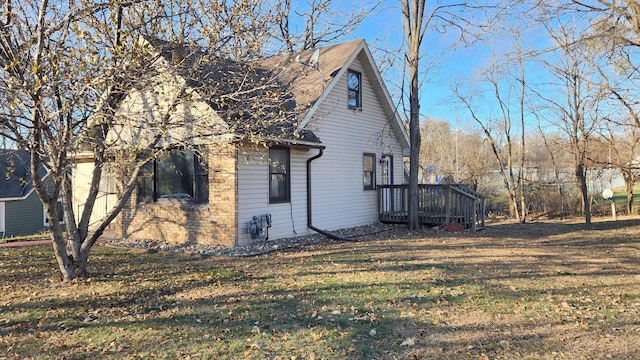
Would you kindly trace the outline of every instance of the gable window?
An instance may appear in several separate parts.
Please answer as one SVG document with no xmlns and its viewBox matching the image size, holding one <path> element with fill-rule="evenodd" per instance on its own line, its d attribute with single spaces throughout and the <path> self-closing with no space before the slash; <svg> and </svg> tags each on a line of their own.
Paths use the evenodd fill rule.
<svg viewBox="0 0 640 360">
<path fill-rule="evenodd" d="M 273 147 L 269 149 L 269 203 L 280 203 L 290 201 L 290 153 L 288 148 L 282 147 Z"/>
<path fill-rule="evenodd" d="M 145 165 L 138 180 L 138 202 L 143 203 L 176 200 L 200 204 L 208 203 L 208 170 L 205 161 L 193 151 L 178 149 L 171 149 L 163 152 L 155 159 Z"/>
<path fill-rule="evenodd" d="M 375 190 L 375 177 L 376 177 L 375 173 L 376 155 L 372 153 L 364 153 L 363 156 L 363 186 L 364 190 Z"/>
<path fill-rule="evenodd" d="M 361 73 L 352 70 L 348 70 L 348 107 L 352 109 L 361 109 L 362 105 L 361 82 Z"/>
</svg>

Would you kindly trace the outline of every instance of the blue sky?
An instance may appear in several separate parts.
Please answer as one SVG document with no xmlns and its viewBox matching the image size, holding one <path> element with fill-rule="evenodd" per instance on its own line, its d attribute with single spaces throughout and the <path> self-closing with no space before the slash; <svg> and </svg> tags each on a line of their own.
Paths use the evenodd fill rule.
<svg viewBox="0 0 640 360">
<path fill-rule="evenodd" d="M 443 37 L 439 34 L 435 33 L 426 37 L 423 46 L 423 51 L 428 55 L 422 60 L 423 64 L 433 63 L 426 78 L 422 73 L 421 78 L 425 81 L 421 91 L 421 116 L 449 121 L 456 127 L 460 123 L 465 122 L 464 118 L 467 114 L 453 105 L 454 96 L 450 89 L 450 85 L 453 80 L 463 80 L 473 77 L 479 66 L 486 62 L 488 56 L 482 45 L 467 48 L 451 49 L 451 37 Z M 389 5 L 383 8 L 364 22 L 349 38 L 364 38 L 372 49 L 374 56 L 378 57 L 382 54 L 376 49 L 381 48 L 394 52 L 402 51 L 403 36 L 403 24 L 398 1 L 388 1 Z M 383 75 L 391 93 L 395 95 L 397 91 L 396 83 L 401 80 L 402 60 L 399 56 L 393 70 L 383 71 Z M 385 64 L 377 64 L 383 69 Z"/>
<path fill-rule="evenodd" d="M 452 29 L 444 35 L 430 30 L 423 41 L 422 50 L 425 55 L 421 61 L 422 65 L 432 64 L 426 76 L 423 71 L 420 76 L 423 82 L 421 89 L 421 118 L 432 118 L 449 121 L 453 128 L 464 128 L 472 126 L 468 112 L 457 105 L 455 97 L 450 88 L 453 82 L 466 83 L 475 76 L 476 72 L 488 61 L 490 53 L 486 45 L 480 44 L 470 47 L 452 49 L 452 45 L 459 35 L 457 30 Z M 396 102 L 400 97 L 400 86 L 402 79 L 404 42 L 403 23 L 399 0 L 385 0 L 356 30 L 339 41 L 347 41 L 362 38 L 366 40 L 375 57 L 390 92 Z M 353 11 L 353 8 L 371 6 L 376 0 L 359 1 L 345 0 L 333 0 L 332 4 L 338 8 L 343 8 L 345 16 Z M 308 0 L 294 0 L 291 5 L 302 13 L 308 11 Z M 393 66 L 389 68 L 388 63 L 382 60 L 385 51 L 397 55 Z M 435 4 L 453 3 L 453 0 L 440 0 Z M 301 31 L 304 25 L 293 23 L 297 31 Z M 435 2 L 428 2 L 429 12 Z"/>
<path fill-rule="evenodd" d="M 453 29 L 444 35 L 431 29 L 425 37 L 422 47 L 424 56 L 421 60 L 422 65 L 431 64 L 426 78 L 424 72 L 420 75 L 423 82 L 421 89 L 421 117 L 445 120 L 451 123 L 452 127 L 466 130 L 477 129 L 477 125 L 472 119 L 467 109 L 463 108 L 451 89 L 454 82 L 463 85 L 463 89 L 468 91 L 487 90 L 484 101 L 479 94 L 479 108 L 483 117 L 487 118 L 499 115 L 493 91 L 484 84 L 484 88 L 472 83 L 476 80 L 492 59 L 492 51 L 497 53 L 498 57 L 515 49 L 512 27 L 531 26 L 519 29 L 525 48 L 545 48 L 550 45 L 547 33 L 539 24 L 524 21 L 520 22 L 516 17 L 514 22 L 498 23 L 502 28 L 494 34 L 485 34 L 486 39 L 467 47 L 452 46 L 459 35 L 458 31 Z M 370 17 L 353 33 L 344 40 L 364 38 L 372 50 L 394 100 L 398 98 L 398 85 L 401 79 L 403 65 L 401 56 L 397 57 L 397 62 L 391 70 L 385 71 L 385 63 L 380 61 L 381 49 L 399 54 L 403 51 L 403 22 L 398 0 L 388 0 L 383 7 Z M 539 73 L 540 63 L 528 62 L 526 76 L 530 83 L 541 81 L 546 76 Z M 532 119 L 531 124 L 537 124 L 537 119 Z M 449 1 L 441 0 L 438 4 Z"/>
</svg>

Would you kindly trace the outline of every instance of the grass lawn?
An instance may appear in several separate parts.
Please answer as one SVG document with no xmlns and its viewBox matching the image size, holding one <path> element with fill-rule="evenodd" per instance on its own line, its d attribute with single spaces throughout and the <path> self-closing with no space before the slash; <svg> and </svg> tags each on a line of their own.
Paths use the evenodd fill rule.
<svg viewBox="0 0 640 360">
<path fill-rule="evenodd" d="M 50 238 L 49 233 L 45 232 L 41 232 L 43 233 L 38 233 L 26 235 L 22 235 L 9 237 L 4 237 L 0 238 L 0 244 L 16 241 L 30 240 L 41 239 L 48 239 Z"/>
<path fill-rule="evenodd" d="M 550 222 L 492 225 L 477 234 L 424 231 L 411 233 L 400 228 L 352 243 L 329 244 L 249 258 L 210 258 L 97 247 L 89 261 L 93 278 L 69 285 L 60 283 L 50 246 L 0 249 L 0 359 L 98 359 L 158 358 L 179 359 L 606 359 L 637 359 L 640 353 L 640 219 L 627 218 L 614 222 L 597 219 L 590 229 L 576 222 Z"/>
<path fill-rule="evenodd" d="M 614 189 L 614 196 L 612 200 L 614 200 L 620 209 L 624 210 L 626 205 L 627 198 L 626 189 L 622 188 Z M 633 201 L 633 205 L 636 210 L 640 207 L 640 183 L 635 184 L 633 192 L 634 192 Z"/>
</svg>

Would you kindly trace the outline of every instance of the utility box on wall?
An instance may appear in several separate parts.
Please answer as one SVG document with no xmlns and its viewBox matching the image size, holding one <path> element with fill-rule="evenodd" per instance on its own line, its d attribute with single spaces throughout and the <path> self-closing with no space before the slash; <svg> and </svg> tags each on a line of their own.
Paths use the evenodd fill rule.
<svg viewBox="0 0 640 360">
<path fill-rule="evenodd" d="M 269 213 L 259 215 L 257 216 L 253 216 L 253 219 L 248 223 L 247 230 L 250 234 L 251 238 L 255 240 L 264 241 L 268 240 L 268 230 L 271 226 L 271 214 Z"/>
</svg>

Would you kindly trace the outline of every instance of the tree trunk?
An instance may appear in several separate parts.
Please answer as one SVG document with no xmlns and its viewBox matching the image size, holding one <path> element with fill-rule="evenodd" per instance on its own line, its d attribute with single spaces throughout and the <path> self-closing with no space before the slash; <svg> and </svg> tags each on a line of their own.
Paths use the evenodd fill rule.
<svg viewBox="0 0 640 360">
<path fill-rule="evenodd" d="M 51 231 L 50 232 L 53 245 L 54 253 L 56 259 L 63 278 L 63 282 L 69 282 L 76 278 L 76 273 L 73 262 L 70 256 L 68 255 L 67 250 L 66 242 L 62 234 L 63 234 L 62 227 L 56 220 L 55 216 L 57 212 L 52 211 L 51 209 L 47 209 L 47 214 L 50 220 Z"/>
<path fill-rule="evenodd" d="M 418 95 L 418 86 L 417 49 L 415 54 L 410 54 L 413 60 L 415 55 L 415 65 L 410 65 L 411 86 L 410 101 L 410 170 L 409 193 L 409 207 L 408 230 L 416 230 L 419 226 L 419 190 L 418 181 L 419 159 L 419 154 L 421 142 L 421 138 L 419 122 L 419 111 L 420 107 Z"/>
<path fill-rule="evenodd" d="M 88 248 L 88 249 L 84 251 L 80 251 L 78 260 L 76 262 L 78 276 L 82 278 L 87 278 L 88 276 L 87 266 L 89 254 L 90 252 L 90 248 Z"/>
<path fill-rule="evenodd" d="M 627 212 L 628 216 L 633 214 L 633 190 L 634 184 L 632 183 L 626 183 L 627 205 L 626 203 Z"/>
<path fill-rule="evenodd" d="M 520 68 L 520 73 L 521 79 L 520 83 L 521 87 L 520 100 L 520 116 L 521 138 L 521 145 L 519 171 L 520 206 L 521 212 L 520 223 L 526 223 L 528 213 L 525 195 L 525 185 L 524 176 L 526 156 L 525 115 L 526 83 L 525 80 L 525 70 L 523 62 L 523 57 L 518 46 L 518 60 Z"/>
<path fill-rule="evenodd" d="M 583 211 L 585 219 L 585 224 L 590 225 L 591 224 L 590 201 L 589 202 L 588 190 L 585 172 L 582 164 L 577 164 L 575 173 L 578 183 L 581 194 L 580 194 L 582 199 Z"/>
<path fill-rule="evenodd" d="M 409 99 L 410 109 L 410 168 L 409 191 L 408 224 L 408 230 L 414 230 L 419 228 L 419 191 L 418 186 L 419 158 L 421 141 L 420 126 L 419 79 L 419 71 L 420 49 L 423 33 L 423 20 L 425 0 L 413 0 L 410 7 L 409 0 L 403 0 L 403 15 L 408 47 L 408 51 L 405 55 L 409 69 L 410 87 Z"/>
<path fill-rule="evenodd" d="M 633 174 L 633 170 L 621 168 L 622 174 L 625 182 L 626 194 L 626 208 L 628 216 L 633 214 L 633 192 L 636 178 Z"/>
<path fill-rule="evenodd" d="M 514 190 L 515 184 L 514 180 L 512 177 L 510 180 L 510 187 L 508 195 L 509 204 L 510 208 L 510 216 L 515 219 L 519 222 L 521 221 L 521 218 L 518 206 L 517 197 L 516 191 Z"/>
<path fill-rule="evenodd" d="M 560 199 L 560 220 L 564 220 L 564 210 L 565 212 L 564 205 L 565 202 L 564 197 L 564 193 L 562 188 L 562 184 L 560 183 L 558 170 L 556 168 L 556 180 L 557 188 Z"/>
</svg>

